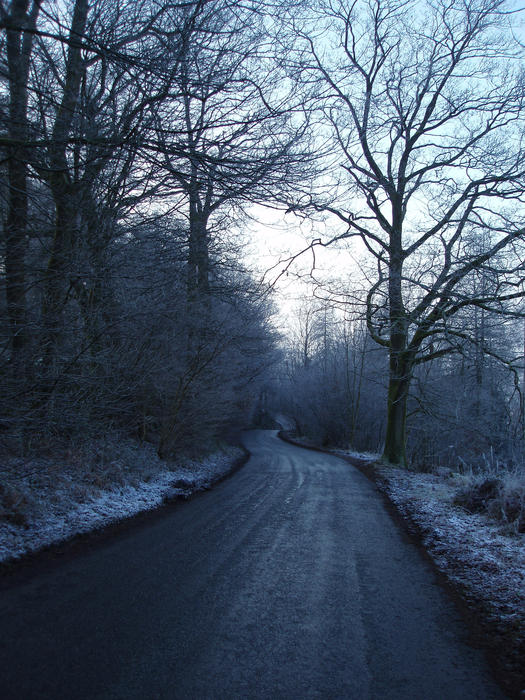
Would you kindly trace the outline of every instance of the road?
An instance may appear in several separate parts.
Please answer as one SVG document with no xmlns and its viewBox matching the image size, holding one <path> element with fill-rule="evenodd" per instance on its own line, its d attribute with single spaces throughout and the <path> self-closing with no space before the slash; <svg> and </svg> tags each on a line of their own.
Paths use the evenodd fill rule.
<svg viewBox="0 0 525 700">
<path fill-rule="evenodd" d="M 373 485 L 358 471 L 338 458 L 284 444 L 271 430 L 247 433 L 246 444 L 253 456 L 239 472 L 202 495 L 168 508 L 146 522 L 69 558 L 0 591 L 0 697 L 7 700 L 90 698 L 216 700 L 284 699 L 479 700 L 504 697 L 489 676 L 481 652 L 468 646 L 467 633 L 454 606 L 438 584 L 428 563 L 395 523 Z"/>
</svg>

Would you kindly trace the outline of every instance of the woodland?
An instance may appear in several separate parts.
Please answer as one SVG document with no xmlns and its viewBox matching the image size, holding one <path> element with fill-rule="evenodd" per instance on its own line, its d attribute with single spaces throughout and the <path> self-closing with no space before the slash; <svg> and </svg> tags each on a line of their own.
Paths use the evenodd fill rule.
<svg viewBox="0 0 525 700">
<path fill-rule="evenodd" d="M 0 0 L 0 451 L 23 456 L 61 449 L 111 432 L 153 445 L 161 458 L 208 449 L 233 428 L 270 424 L 277 413 L 289 416 L 298 432 L 324 445 L 379 452 L 384 463 L 427 470 L 437 466 L 514 469 L 523 464 L 524 439 L 525 93 L 521 14 L 512 4 L 498 0 L 198 0 Z M 244 251 L 255 205 L 324 226 L 272 276 L 248 265 Z M 283 316 L 277 315 L 279 276 L 308 277 L 305 295 Z M 337 249 L 346 266 L 327 277 L 312 266 L 300 273 L 296 261 L 325 248 Z"/>
</svg>

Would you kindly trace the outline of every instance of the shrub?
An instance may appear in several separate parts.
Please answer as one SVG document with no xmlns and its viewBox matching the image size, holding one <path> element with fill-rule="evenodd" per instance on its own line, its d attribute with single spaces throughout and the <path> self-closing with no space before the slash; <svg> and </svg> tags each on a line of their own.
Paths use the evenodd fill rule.
<svg viewBox="0 0 525 700">
<path fill-rule="evenodd" d="M 26 526 L 27 520 L 28 500 L 23 490 L 8 483 L 0 483 L 0 519 L 17 525 Z"/>
<path fill-rule="evenodd" d="M 484 513 L 496 519 L 501 520 L 511 525 L 513 530 L 518 533 L 525 532 L 525 474 L 504 473 L 497 477 L 485 476 L 471 477 L 464 486 L 457 491 L 454 499 L 454 503 L 461 506 L 471 513 Z"/>
</svg>

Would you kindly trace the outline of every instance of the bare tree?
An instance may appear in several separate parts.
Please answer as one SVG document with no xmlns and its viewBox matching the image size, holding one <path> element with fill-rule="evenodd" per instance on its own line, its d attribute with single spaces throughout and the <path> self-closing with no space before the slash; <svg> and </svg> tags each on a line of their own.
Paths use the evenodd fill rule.
<svg viewBox="0 0 525 700">
<path fill-rule="evenodd" d="M 188 287 L 190 297 L 210 292 L 210 244 L 225 226 L 233 209 L 261 201 L 268 204 L 293 187 L 299 176 L 304 177 L 308 169 L 309 155 L 303 139 L 305 127 L 292 121 L 295 100 L 279 81 L 283 73 L 270 54 L 262 15 L 255 3 L 213 2 L 202 3 L 185 36 L 185 47 L 178 72 L 172 83 L 170 95 L 157 113 L 159 153 L 152 163 L 166 171 L 172 195 L 178 192 L 181 207 L 188 224 Z"/>
<path fill-rule="evenodd" d="M 358 238 L 375 263 L 376 272 L 366 296 L 369 334 L 389 352 L 388 414 L 383 459 L 390 463 L 405 465 L 407 403 L 411 380 L 417 365 L 462 349 L 473 338 L 461 324 L 461 310 L 474 305 L 482 313 L 516 314 L 524 294 L 523 273 L 525 222 L 523 214 L 525 154 L 522 144 L 524 85 L 518 54 L 509 41 L 511 16 L 501 0 L 467 0 L 463 2 L 398 2 L 394 0 L 334 1 L 311 4 L 305 21 L 292 20 L 297 44 L 293 68 L 302 85 L 308 87 L 336 146 L 332 171 L 338 174 L 328 185 L 337 195 L 310 201 L 311 208 L 332 212 L 347 228 L 339 238 Z M 489 289 L 473 285 L 476 276 L 485 274 L 494 280 Z"/>
<path fill-rule="evenodd" d="M 322 317 L 326 310 L 321 303 L 311 298 L 307 297 L 299 303 L 291 319 L 289 333 L 289 340 L 291 344 L 292 356 L 292 364 L 300 367 L 307 368 L 318 352 L 323 338 L 323 331 L 327 332 L 322 325 Z"/>
<path fill-rule="evenodd" d="M 69 142 L 78 104 L 85 58 L 82 54 L 82 45 L 87 22 L 89 7 L 89 0 L 75 0 L 69 33 L 64 75 L 62 82 L 62 93 L 57 107 L 48 150 L 48 181 L 55 205 L 55 227 L 46 274 L 45 302 L 44 307 L 44 324 L 46 332 L 47 357 L 55 347 L 60 330 L 59 315 L 62 306 L 67 266 L 69 261 L 69 253 L 78 237 L 76 230 L 79 226 L 79 216 L 70 166 L 67 156 Z"/>
</svg>

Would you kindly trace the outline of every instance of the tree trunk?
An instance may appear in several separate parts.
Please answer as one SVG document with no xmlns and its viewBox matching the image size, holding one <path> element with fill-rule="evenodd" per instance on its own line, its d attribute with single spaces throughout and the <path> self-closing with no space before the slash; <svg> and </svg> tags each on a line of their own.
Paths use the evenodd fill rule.
<svg viewBox="0 0 525 700">
<path fill-rule="evenodd" d="M 52 357 L 57 346 L 61 333 L 61 319 L 68 289 L 67 274 L 69 268 L 70 256 L 75 237 L 73 231 L 76 220 L 77 213 L 68 201 L 67 189 L 59 194 L 56 188 L 52 188 L 53 197 L 55 205 L 55 223 L 53 240 L 49 259 L 46 271 L 43 316 L 46 352 L 48 360 Z M 71 193 L 70 198 L 74 198 Z"/>
<path fill-rule="evenodd" d="M 8 134 L 12 144 L 8 150 L 8 205 L 5 246 L 6 299 L 10 327 L 12 362 L 18 372 L 23 371 L 24 361 L 23 354 L 27 343 L 25 281 L 25 257 L 27 242 L 28 199 L 27 186 L 27 165 L 28 157 L 26 144 L 27 136 L 28 79 L 33 40 L 33 34 L 40 8 L 40 0 L 34 0 L 30 8 L 28 0 L 13 0 L 10 7 L 10 14 L 7 18 L 6 47 L 8 70 L 9 100 L 9 111 Z"/>
<path fill-rule="evenodd" d="M 25 257 L 27 241 L 27 209 L 26 166 L 21 160 L 19 154 L 11 154 L 8 164 L 9 196 L 5 250 L 6 298 L 10 326 L 11 346 L 11 359 L 14 366 L 20 366 L 22 356 L 26 346 L 27 338 L 26 315 L 25 278 Z"/>
<path fill-rule="evenodd" d="M 350 430 L 350 445 L 354 446 L 355 437 L 358 424 L 358 420 L 360 407 L 362 386 L 364 373 L 365 361 L 367 350 L 367 344 L 368 336 L 365 332 L 363 340 L 363 345 L 360 351 L 360 355 L 357 385 L 357 390 L 356 387 L 356 379 L 357 369 L 355 365 L 355 348 L 356 342 L 354 345 L 354 361 L 352 395 L 351 425 Z M 349 349 L 346 349 L 347 363 Z"/>
<path fill-rule="evenodd" d="M 402 294 L 403 266 L 402 231 L 402 214 L 399 206 L 393 206 L 393 224 L 390 239 L 390 257 L 388 289 L 390 336 L 389 351 L 389 378 L 387 412 L 387 424 L 383 460 L 390 464 L 406 467 L 406 423 L 407 401 L 413 366 L 410 353 L 407 349 L 408 337 L 408 324 Z"/>
<path fill-rule="evenodd" d="M 209 294 L 209 256 L 207 226 L 208 222 L 208 214 L 203 211 L 203 207 L 197 192 L 197 182 L 195 177 L 190 190 L 189 205 L 188 263 L 188 297 L 191 302 L 197 299 L 205 299 Z"/>
<path fill-rule="evenodd" d="M 55 206 L 55 232 L 46 275 L 43 314 L 46 342 L 46 364 L 51 364 L 57 342 L 61 332 L 61 317 L 64 300 L 64 289 L 68 289 L 67 273 L 70 253 L 74 245 L 78 227 L 79 209 L 75 200 L 75 189 L 71 176 L 67 155 L 67 146 L 78 102 L 83 66 L 81 45 L 85 30 L 89 8 L 89 0 L 76 0 L 74 8 L 66 66 L 66 74 L 61 102 L 57 111 L 49 153 L 51 168 L 49 183 Z"/>
<path fill-rule="evenodd" d="M 407 404 L 410 382 L 410 377 L 398 377 L 396 371 L 391 369 L 389 378 L 386 433 L 384 450 L 382 460 L 387 463 L 398 466 L 407 467 L 406 454 L 406 422 Z"/>
</svg>

